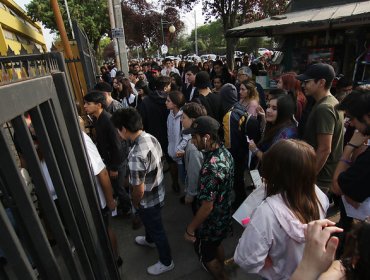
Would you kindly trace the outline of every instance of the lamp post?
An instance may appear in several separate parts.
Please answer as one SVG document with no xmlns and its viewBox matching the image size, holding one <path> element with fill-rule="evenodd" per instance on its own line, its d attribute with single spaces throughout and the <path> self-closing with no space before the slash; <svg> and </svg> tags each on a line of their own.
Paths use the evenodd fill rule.
<svg viewBox="0 0 370 280">
<path fill-rule="evenodd" d="M 164 28 L 163 26 L 166 24 L 166 25 L 170 25 L 168 29 L 168 30 L 170 33 L 174 33 L 176 30 L 175 25 L 174 27 L 173 23 L 163 20 L 161 16 L 161 25 L 162 39 L 162 43 L 161 50 L 163 55 L 164 55 L 168 52 L 168 48 L 165 43 Z"/>
</svg>

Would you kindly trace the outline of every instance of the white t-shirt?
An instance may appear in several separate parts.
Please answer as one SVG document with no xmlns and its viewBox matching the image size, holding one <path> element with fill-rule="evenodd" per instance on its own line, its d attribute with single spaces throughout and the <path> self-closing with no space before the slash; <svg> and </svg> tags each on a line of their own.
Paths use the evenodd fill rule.
<svg viewBox="0 0 370 280">
<path fill-rule="evenodd" d="M 84 132 L 83 131 L 83 136 L 89 159 L 94 175 L 96 176 L 105 168 L 105 164 L 104 164 L 100 155 L 95 145 L 89 136 Z M 104 194 L 98 178 L 96 178 L 96 184 L 100 202 L 101 207 L 103 210 L 106 206 L 106 202 Z"/>
<path fill-rule="evenodd" d="M 42 160 L 40 161 L 41 167 L 41 169 L 44 175 L 46 182 L 47 187 L 50 195 L 51 195 L 53 200 L 56 200 L 57 198 L 56 192 L 52 181 L 46 164 L 44 160 Z"/>
</svg>

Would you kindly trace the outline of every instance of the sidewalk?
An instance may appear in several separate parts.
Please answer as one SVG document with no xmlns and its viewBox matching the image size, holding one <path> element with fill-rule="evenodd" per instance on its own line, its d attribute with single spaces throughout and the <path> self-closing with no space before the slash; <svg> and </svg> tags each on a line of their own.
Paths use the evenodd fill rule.
<svg viewBox="0 0 370 280">
<path fill-rule="evenodd" d="M 138 235 L 144 235 L 144 227 L 134 231 L 131 227 L 131 220 L 126 218 L 116 217 L 112 219 L 112 225 L 117 235 L 120 253 L 123 259 L 123 265 L 120 270 L 122 279 L 129 280 L 133 280 L 138 279 L 143 280 L 162 279 L 160 280 L 212 279 L 212 277 L 203 269 L 198 260 L 191 243 L 185 241 L 183 237 L 186 225 L 191 221 L 192 215 L 190 207 L 179 203 L 179 199 L 180 195 L 173 192 L 171 188 L 169 173 L 165 173 L 166 192 L 165 205 L 162 211 L 163 222 L 167 233 L 175 265 L 175 268 L 171 271 L 158 276 L 152 276 L 146 273 L 146 268 L 158 261 L 158 256 L 155 248 L 148 248 L 139 246 L 134 243 L 134 238 Z M 239 224 L 234 223 L 234 234 L 223 242 L 225 250 L 225 256 L 227 260 L 232 257 L 236 246 L 243 230 Z M 256 280 L 261 278 L 257 276 L 244 273 L 240 268 L 235 265 L 228 265 L 227 270 L 230 279 Z"/>
</svg>

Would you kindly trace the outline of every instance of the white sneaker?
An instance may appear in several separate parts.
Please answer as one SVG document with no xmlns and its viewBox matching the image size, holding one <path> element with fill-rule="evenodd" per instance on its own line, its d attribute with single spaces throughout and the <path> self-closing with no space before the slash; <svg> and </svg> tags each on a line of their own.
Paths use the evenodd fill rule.
<svg viewBox="0 0 370 280">
<path fill-rule="evenodd" d="M 147 242 L 145 236 L 137 236 L 135 239 L 136 244 L 143 246 L 147 246 L 153 248 L 157 247 L 156 246 L 155 243 L 151 243 Z"/>
<path fill-rule="evenodd" d="M 168 266 L 167 266 L 163 264 L 159 261 L 157 263 L 147 268 L 147 270 L 148 274 L 153 275 L 159 275 L 166 272 L 171 270 L 174 269 L 174 265 L 175 266 L 173 261 L 170 262 L 172 263 Z"/>
</svg>

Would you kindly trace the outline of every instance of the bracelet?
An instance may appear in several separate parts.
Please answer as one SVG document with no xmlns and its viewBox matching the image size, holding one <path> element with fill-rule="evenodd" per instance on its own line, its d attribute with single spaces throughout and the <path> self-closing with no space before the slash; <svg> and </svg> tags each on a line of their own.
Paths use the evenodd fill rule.
<svg viewBox="0 0 370 280">
<path fill-rule="evenodd" d="M 185 233 L 191 237 L 195 237 L 195 234 L 190 234 L 187 229 L 187 226 L 185 232 L 187 232 Z"/>
<path fill-rule="evenodd" d="M 349 165 L 352 165 L 352 161 L 342 158 L 339 160 Z"/>
<path fill-rule="evenodd" d="M 347 142 L 349 143 L 345 144 L 356 149 L 360 147 L 360 146 L 352 144 L 353 143 Z"/>
</svg>

